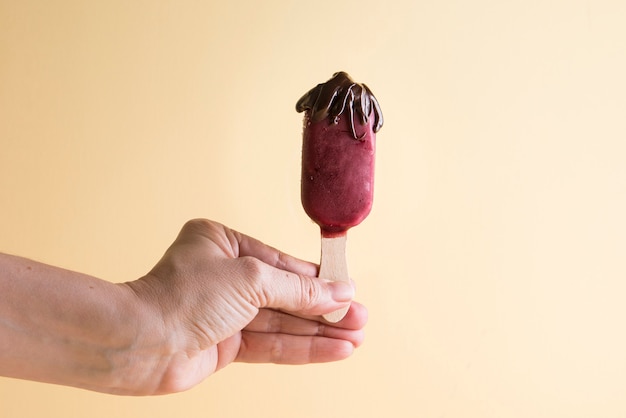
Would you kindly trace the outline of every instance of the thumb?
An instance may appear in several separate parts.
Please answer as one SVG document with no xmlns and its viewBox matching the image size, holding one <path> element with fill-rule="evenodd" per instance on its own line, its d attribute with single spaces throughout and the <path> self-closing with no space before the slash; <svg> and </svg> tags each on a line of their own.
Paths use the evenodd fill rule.
<svg viewBox="0 0 626 418">
<path fill-rule="evenodd" d="M 354 289 L 351 283 L 343 282 L 334 282 L 319 278 L 293 273 L 268 266 L 268 271 L 263 282 L 259 300 L 260 304 L 259 308 L 265 307 L 312 315 L 320 315 L 337 310 L 348 305 L 354 296 Z"/>
</svg>

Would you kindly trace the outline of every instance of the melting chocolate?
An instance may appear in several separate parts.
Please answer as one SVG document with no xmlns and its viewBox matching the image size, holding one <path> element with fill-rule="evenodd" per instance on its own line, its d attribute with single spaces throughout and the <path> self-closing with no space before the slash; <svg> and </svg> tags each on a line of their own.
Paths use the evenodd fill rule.
<svg viewBox="0 0 626 418">
<path fill-rule="evenodd" d="M 328 119 L 330 123 L 337 123 L 341 114 L 347 112 L 354 139 L 361 139 L 364 135 L 357 135 L 354 122 L 356 113 L 362 125 L 367 124 L 373 111 L 374 116 L 373 131 L 378 132 L 383 124 L 383 116 L 378 102 L 371 91 L 366 85 L 354 82 L 346 72 L 337 72 L 325 83 L 319 84 L 299 99 L 296 105 L 297 112 L 309 111 L 311 121 L 316 122 Z"/>
</svg>

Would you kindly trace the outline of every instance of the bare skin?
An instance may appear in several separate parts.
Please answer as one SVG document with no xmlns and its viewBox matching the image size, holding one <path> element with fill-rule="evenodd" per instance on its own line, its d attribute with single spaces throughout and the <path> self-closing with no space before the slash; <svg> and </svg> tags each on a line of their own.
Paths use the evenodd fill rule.
<svg viewBox="0 0 626 418">
<path fill-rule="evenodd" d="M 316 277 L 318 266 L 285 254 L 254 239 L 209 220 L 194 220 L 187 223 L 163 257 L 149 273 L 138 280 L 116 284 L 87 275 L 0 253 L 0 375 L 77 387 L 107 393 L 131 395 L 151 395 L 172 393 L 189 389 L 220 369 L 233 362 L 296 364 L 336 361 L 346 358 L 362 343 L 367 310 L 357 302 L 351 302 L 354 290 L 350 284 L 329 282 Z M 349 304 L 350 309 L 346 317 L 336 324 L 327 323 L 320 316 Z"/>
</svg>

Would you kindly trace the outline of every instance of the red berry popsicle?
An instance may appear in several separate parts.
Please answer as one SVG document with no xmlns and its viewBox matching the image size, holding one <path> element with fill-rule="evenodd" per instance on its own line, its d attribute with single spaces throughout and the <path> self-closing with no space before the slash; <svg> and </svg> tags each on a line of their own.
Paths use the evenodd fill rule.
<svg viewBox="0 0 626 418">
<path fill-rule="evenodd" d="M 364 84 L 355 83 L 346 72 L 337 72 L 325 83 L 319 84 L 304 95 L 296 104 L 296 110 L 304 113 L 302 160 L 301 198 L 304 209 L 311 219 L 320 226 L 322 241 L 320 276 L 332 280 L 349 281 L 345 256 L 345 246 L 348 229 L 361 223 L 370 212 L 373 200 L 375 141 L 376 132 L 382 127 L 383 119 L 379 104 L 369 88 Z M 343 318 L 348 309 L 324 316 L 330 322 L 336 322 Z"/>
</svg>

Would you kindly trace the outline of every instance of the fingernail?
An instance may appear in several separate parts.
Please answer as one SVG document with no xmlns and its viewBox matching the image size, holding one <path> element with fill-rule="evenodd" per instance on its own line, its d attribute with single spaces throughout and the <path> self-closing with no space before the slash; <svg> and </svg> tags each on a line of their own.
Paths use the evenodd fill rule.
<svg viewBox="0 0 626 418">
<path fill-rule="evenodd" d="M 355 292 L 353 287 L 350 283 L 337 281 L 335 282 L 330 282 L 329 285 L 331 289 L 333 299 L 338 302 L 346 302 L 352 300 Z"/>
</svg>

